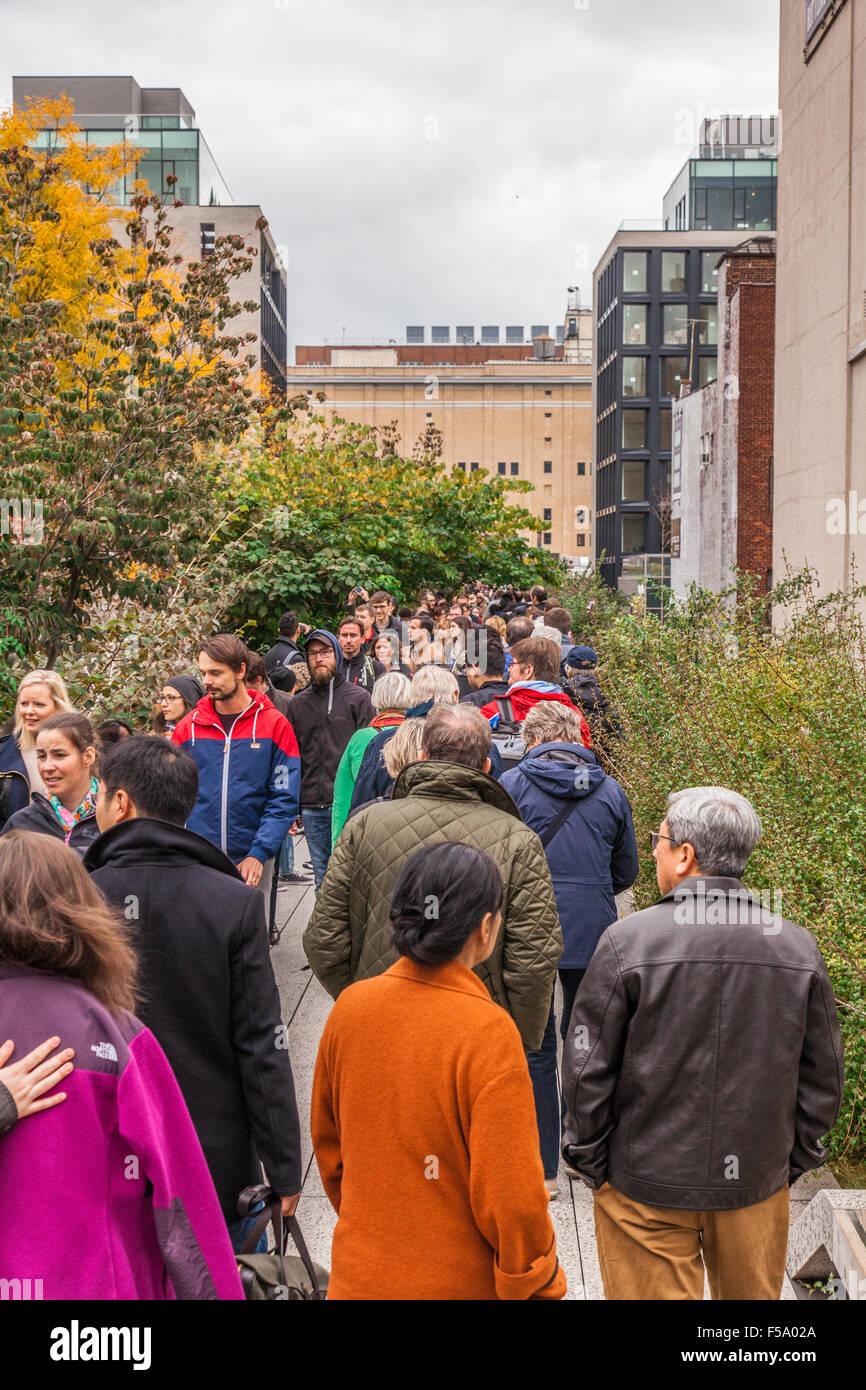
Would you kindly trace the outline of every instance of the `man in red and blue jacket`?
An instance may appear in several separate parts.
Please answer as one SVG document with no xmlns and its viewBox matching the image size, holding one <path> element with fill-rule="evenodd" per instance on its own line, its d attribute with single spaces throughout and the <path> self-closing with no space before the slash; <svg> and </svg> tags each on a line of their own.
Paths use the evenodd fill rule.
<svg viewBox="0 0 866 1390">
<path fill-rule="evenodd" d="M 235 864 L 247 884 L 267 889 L 270 873 L 262 881 L 263 867 L 274 859 L 299 811 L 300 759 L 294 730 L 266 696 L 245 686 L 248 651 L 238 637 L 222 633 L 203 643 L 197 660 L 206 694 L 176 727 L 171 739 L 193 756 L 199 771 L 198 799 L 186 826 L 221 848 Z"/>
</svg>

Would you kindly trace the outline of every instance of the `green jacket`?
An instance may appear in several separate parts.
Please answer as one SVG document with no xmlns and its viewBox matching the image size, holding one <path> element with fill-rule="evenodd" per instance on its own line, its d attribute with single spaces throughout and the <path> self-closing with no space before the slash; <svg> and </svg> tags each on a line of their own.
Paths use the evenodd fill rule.
<svg viewBox="0 0 866 1390">
<path fill-rule="evenodd" d="M 379 716 L 368 726 L 357 730 L 350 739 L 341 758 L 335 778 L 332 811 L 332 843 L 335 844 L 348 816 L 356 780 L 368 744 L 385 728 L 398 726 L 403 720 L 399 714 Z"/>
<path fill-rule="evenodd" d="M 305 953 L 315 975 L 334 998 L 353 981 L 381 974 L 396 960 L 388 917 L 392 888 L 408 854 L 433 842 L 458 841 L 488 851 L 501 867 L 504 886 L 502 925 L 493 955 L 475 968 L 493 998 L 512 1015 L 528 1052 L 538 1050 L 547 1023 L 557 964 L 562 952 L 562 936 L 548 864 L 537 834 L 524 824 L 516 806 L 502 786 L 486 774 L 455 763 L 421 761 L 409 765 L 398 775 L 391 801 L 373 805 L 351 817 L 335 845 L 303 939 Z"/>
</svg>

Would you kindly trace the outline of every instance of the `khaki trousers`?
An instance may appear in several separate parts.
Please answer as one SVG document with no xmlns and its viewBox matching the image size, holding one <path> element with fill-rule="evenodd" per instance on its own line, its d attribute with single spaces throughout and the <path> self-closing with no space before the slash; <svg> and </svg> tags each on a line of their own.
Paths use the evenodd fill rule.
<svg viewBox="0 0 866 1390">
<path fill-rule="evenodd" d="M 660 1208 L 632 1200 L 606 1183 L 594 1195 L 594 1216 L 600 1267 L 606 1300 L 702 1300 L 705 1268 L 712 1300 L 779 1300 L 784 1278 L 789 1220 L 789 1190 L 787 1186 L 761 1203 L 733 1210 L 699 1211 Z"/>
</svg>

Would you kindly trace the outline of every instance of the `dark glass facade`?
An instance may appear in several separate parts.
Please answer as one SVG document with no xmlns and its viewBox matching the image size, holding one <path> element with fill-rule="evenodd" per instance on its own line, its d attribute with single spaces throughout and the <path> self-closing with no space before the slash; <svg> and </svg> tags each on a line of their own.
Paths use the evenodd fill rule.
<svg viewBox="0 0 866 1390">
<path fill-rule="evenodd" d="M 671 403 L 683 381 L 691 381 L 694 390 L 716 377 L 716 263 L 722 250 L 675 246 L 616 249 L 597 281 L 596 520 L 597 550 L 606 582 L 615 588 L 623 571 L 623 557 L 662 552 L 662 517 L 669 498 L 671 449 Z"/>
<path fill-rule="evenodd" d="M 287 390 L 287 300 L 286 285 L 282 275 L 270 252 L 264 237 L 262 237 L 260 259 L 261 275 L 261 361 L 263 370 L 279 396 L 284 397 Z"/>
</svg>

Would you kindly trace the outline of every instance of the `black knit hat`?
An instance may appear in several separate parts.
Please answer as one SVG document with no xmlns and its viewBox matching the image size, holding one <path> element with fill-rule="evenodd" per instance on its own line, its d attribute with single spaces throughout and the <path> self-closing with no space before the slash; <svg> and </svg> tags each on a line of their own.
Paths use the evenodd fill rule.
<svg viewBox="0 0 866 1390">
<path fill-rule="evenodd" d="M 193 675 L 181 675 L 167 679 L 163 685 L 177 691 L 189 707 L 193 708 L 204 695 L 204 690 L 198 678 Z"/>
</svg>

